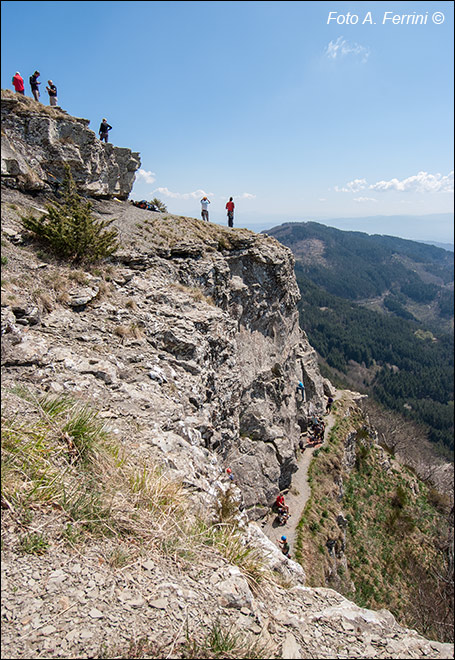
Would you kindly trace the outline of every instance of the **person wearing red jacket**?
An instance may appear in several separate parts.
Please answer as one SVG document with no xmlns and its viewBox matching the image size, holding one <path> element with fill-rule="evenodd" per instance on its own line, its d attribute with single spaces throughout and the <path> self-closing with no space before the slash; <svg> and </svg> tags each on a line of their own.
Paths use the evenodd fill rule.
<svg viewBox="0 0 455 660">
<path fill-rule="evenodd" d="M 16 72 L 12 79 L 12 83 L 14 87 L 16 92 L 20 94 L 25 95 L 24 88 L 24 81 L 20 73 Z"/>
<path fill-rule="evenodd" d="M 228 221 L 228 226 L 233 228 L 233 224 L 234 210 L 235 207 L 232 196 L 230 198 L 226 205 Z"/>
<path fill-rule="evenodd" d="M 287 513 L 289 513 L 289 509 L 288 505 L 285 504 L 285 500 L 283 494 L 279 493 L 276 499 L 275 505 L 278 510 L 278 511 L 283 510 Z"/>
</svg>

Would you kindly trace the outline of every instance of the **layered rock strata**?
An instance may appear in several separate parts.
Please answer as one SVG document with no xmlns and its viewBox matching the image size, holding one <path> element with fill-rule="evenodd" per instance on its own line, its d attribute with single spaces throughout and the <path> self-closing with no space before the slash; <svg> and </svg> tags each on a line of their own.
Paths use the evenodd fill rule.
<svg viewBox="0 0 455 660">
<path fill-rule="evenodd" d="M 297 469 L 296 452 L 300 435 L 310 413 L 323 411 L 325 386 L 318 370 L 316 355 L 299 327 L 296 303 L 298 296 L 291 252 L 273 239 L 244 230 L 212 229 L 196 219 L 163 217 L 125 203 L 102 202 L 103 218 L 113 216 L 122 236 L 122 248 L 112 265 L 109 284 L 101 277 L 85 272 L 80 283 L 71 280 L 71 270 L 51 263 L 29 263 L 30 287 L 11 285 L 10 304 L 5 291 L 2 310 L 4 324 L 3 361 L 6 382 L 32 378 L 43 391 L 80 393 L 102 409 L 128 438 L 135 422 L 134 440 L 146 454 L 160 454 L 166 463 L 178 470 L 190 486 L 211 498 L 219 471 L 229 466 L 243 494 L 243 505 L 251 517 L 259 518 L 280 490 L 290 486 L 293 472 Z M 21 240 L 17 211 L 9 212 L 12 222 L 7 229 L 12 240 Z M 54 300 L 44 307 L 33 293 L 37 286 Z M 303 403 L 295 388 L 300 379 L 306 384 L 307 401 Z M 52 290 L 56 282 L 67 283 L 64 297 Z M 20 204 L 28 200 L 11 190 L 9 196 Z"/>
<path fill-rule="evenodd" d="M 59 108 L 52 108 L 2 89 L 1 110 L 2 129 L 1 148 L 2 160 L 1 169 L 2 183 L 26 192 L 56 191 L 64 176 L 64 165 L 68 164 L 80 193 L 91 197 L 127 199 L 133 185 L 136 171 L 140 166 L 139 154 L 128 149 L 102 143 L 88 126 L 89 120 L 71 116 Z"/>
</svg>

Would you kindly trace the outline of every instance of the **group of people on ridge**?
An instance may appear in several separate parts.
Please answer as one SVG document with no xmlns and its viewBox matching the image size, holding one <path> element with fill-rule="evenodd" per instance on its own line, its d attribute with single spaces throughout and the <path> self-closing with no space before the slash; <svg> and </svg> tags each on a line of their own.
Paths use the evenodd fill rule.
<svg viewBox="0 0 455 660">
<path fill-rule="evenodd" d="M 41 73 L 37 70 L 29 77 L 29 82 L 34 100 L 39 102 L 40 96 L 39 86 L 41 83 L 38 79 Z M 58 106 L 57 88 L 52 80 L 48 80 L 48 86 L 45 88 L 48 93 L 50 106 Z M 17 94 L 25 95 L 25 88 L 24 81 L 20 73 L 17 70 L 12 79 L 12 83 Z M 99 128 L 99 137 L 101 141 L 108 142 L 108 137 L 109 131 L 113 129 L 107 122 L 106 118 L 103 118 Z M 226 204 L 228 223 L 229 227 L 233 228 L 234 210 L 235 206 L 232 196 Z M 205 195 L 201 200 L 201 213 L 202 219 L 208 222 L 209 220 L 208 206 L 211 202 Z"/>
<path fill-rule="evenodd" d="M 39 102 L 40 98 L 40 94 L 39 87 L 41 83 L 38 79 L 41 74 L 37 69 L 29 78 L 29 82 L 31 89 L 32 95 L 35 101 Z M 14 86 L 15 92 L 21 95 L 25 95 L 25 87 L 23 78 L 20 73 L 21 72 L 16 71 L 12 79 L 12 85 Z M 55 107 L 58 105 L 57 88 L 52 80 L 48 80 L 48 86 L 45 86 L 49 96 L 49 105 Z M 108 132 L 113 128 L 107 122 L 107 121 L 104 117 L 100 125 L 99 134 L 100 140 L 103 141 L 108 142 Z"/>
<path fill-rule="evenodd" d="M 38 102 L 40 97 L 39 86 L 41 83 L 38 79 L 40 75 L 40 71 L 36 71 L 29 77 L 29 82 L 34 100 Z M 18 94 L 25 95 L 25 90 L 24 81 L 20 73 L 21 72 L 16 72 L 12 79 L 12 83 L 15 89 Z M 48 86 L 46 87 L 49 97 L 49 104 L 52 106 L 57 106 L 58 102 L 57 95 L 57 89 L 52 80 L 48 80 Z"/>
<path fill-rule="evenodd" d="M 228 221 L 228 226 L 232 228 L 233 227 L 234 211 L 235 205 L 233 201 L 233 197 L 230 197 L 229 201 L 226 204 L 227 215 Z M 203 220 L 208 222 L 209 218 L 208 205 L 210 204 L 210 200 L 205 196 L 200 200 L 201 206 L 201 216 Z"/>
</svg>

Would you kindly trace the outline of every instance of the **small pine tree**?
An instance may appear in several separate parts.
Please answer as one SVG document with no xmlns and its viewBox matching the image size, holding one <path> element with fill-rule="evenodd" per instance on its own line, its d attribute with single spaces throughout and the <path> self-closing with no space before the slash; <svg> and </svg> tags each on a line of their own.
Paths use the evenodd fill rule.
<svg viewBox="0 0 455 660">
<path fill-rule="evenodd" d="M 160 212 L 167 212 L 167 208 L 165 204 L 162 201 L 155 197 L 151 202 Z"/>
<path fill-rule="evenodd" d="M 78 194 L 71 172 L 70 167 L 66 164 L 63 185 L 63 203 L 58 202 L 46 206 L 47 212 L 37 219 L 30 216 L 21 218 L 24 228 L 34 233 L 40 240 L 44 241 L 56 256 L 76 263 L 92 263 L 112 255 L 118 248 L 118 233 L 116 229 L 106 229 L 114 220 L 98 220 L 91 214 L 92 205 Z"/>
</svg>

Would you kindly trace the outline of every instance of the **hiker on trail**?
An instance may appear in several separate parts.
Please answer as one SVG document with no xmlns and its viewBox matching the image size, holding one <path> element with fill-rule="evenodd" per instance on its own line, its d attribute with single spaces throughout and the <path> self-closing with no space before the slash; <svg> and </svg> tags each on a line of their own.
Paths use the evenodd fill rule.
<svg viewBox="0 0 455 660">
<path fill-rule="evenodd" d="M 325 425 L 323 421 L 321 421 L 319 425 L 316 427 L 315 432 L 315 440 L 318 444 L 320 442 L 322 443 L 324 439 L 324 435 Z"/>
<path fill-rule="evenodd" d="M 285 500 L 283 494 L 279 493 L 276 499 L 275 504 L 278 510 L 278 512 L 281 510 L 286 511 L 284 512 L 289 513 L 289 506 L 285 504 Z"/>
<path fill-rule="evenodd" d="M 228 221 L 228 226 L 232 228 L 233 227 L 234 209 L 235 207 L 232 196 L 226 204 L 227 213 Z"/>
<path fill-rule="evenodd" d="M 280 547 L 282 552 L 286 557 L 290 558 L 290 547 L 286 536 L 282 536 L 279 542 Z"/>
<path fill-rule="evenodd" d="M 107 122 L 107 121 L 104 117 L 100 125 L 99 132 L 100 140 L 102 141 L 104 140 L 106 144 L 108 141 L 108 132 L 113 128 Z"/>
<path fill-rule="evenodd" d="M 24 86 L 24 81 L 20 73 L 16 72 L 12 79 L 12 83 L 15 89 L 16 93 L 23 95 L 25 95 Z"/>
<path fill-rule="evenodd" d="M 233 481 L 234 480 L 234 476 L 233 476 L 231 468 L 227 468 L 226 471 L 226 472 L 228 476 L 229 480 Z"/>
<path fill-rule="evenodd" d="M 49 98 L 49 102 L 50 106 L 57 106 L 58 101 L 57 98 L 57 89 L 55 85 L 53 84 L 52 80 L 48 80 L 48 85 L 46 88 L 47 93 L 48 91 Z"/>
<path fill-rule="evenodd" d="M 205 196 L 200 200 L 201 204 L 201 215 L 202 219 L 208 222 L 209 220 L 208 205 L 210 204 L 210 200 Z"/>
<path fill-rule="evenodd" d="M 323 421 L 321 421 L 320 427 L 320 431 L 319 436 L 321 440 L 321 443 L 324 439 L 325 427 L 325 422 Z"/>
<path fill-rule="evenodd" d="M 334 401 L 335 400 L 331 397 L 329 397 L 327 402 L 326 409 L 326 414 L 329 414 L 331 410 L 332 405 Z"/>
<path fill-rule="evenodd" d="M 300 391 L 302 395 L 302 401 L 306 400 L 305 399 L 305 389 L 303 384 L 300 380 L 297 386 L 297 391 Z"/>
<path fill-rule="evenodd" d="M 40 75 L 40 71 L 35 71 L 33 75 L 30 76 L 29 81 L 34 99 L 36 100 L 34 101 L 39 101 L 40 94 L 39 91 L 39 86 L 41 83 L 37 80 Z"/>
</svg>

